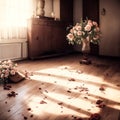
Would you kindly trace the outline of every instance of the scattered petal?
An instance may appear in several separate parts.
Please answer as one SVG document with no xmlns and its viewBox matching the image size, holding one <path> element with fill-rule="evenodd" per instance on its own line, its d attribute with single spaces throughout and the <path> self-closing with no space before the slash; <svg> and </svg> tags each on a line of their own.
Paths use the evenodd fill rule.
<svg viewBox="0 0 120 120">
<path fill-rule="evenodd" d="M 40 104 L 47 104 L 47 102 L 46 102 L 42 100 L 41 102 L 40 100 Z"/>
<path fill-rule="evenodd" d="M 9 97 L 17 97 L 15 96 L 19 94 L 13 91 L 12 91 L 6 95 Z"/>
<path fill-rule="evenodd" d="M 8 110 L 9 113 L 11 110 Z"/>
<path fill-rule="evenodd" d="M 5 104 L 7 104 L 7 101 L 5 101 Z"/>
<path fill-rule="evenodd" d="M 71 93 L 71 91 L 69 90 L 66 91 L 69 93 Z"/>
<path fill-rule="evenodd" d="M 26 110 L 31 111 L 31 108 L 29 108 Z"/>
<path fill-rule="evenodd" d="M 63 102 L 59 102 L 58 105 L 63 105 Z"/>
<path fill-rule="evenodd" d="M 98 89 L 101 91 L 105 91 L 105 90 L 104 86 L 102 86 Z"/>
<path fill-rule="evenodd" d="M 88 97 L 83 97 L 86 99 L 88 99 Z"/>
<path fill-rule="evenodd" d="M 4 85 L 3 89 L 4 87 L 4 90 L 10 90 L 12 87 L 9 85 Z"/>
<path fill-rule="evenodd" d="M 98 106 L 96 107 L 103 108 L 106 106 L 104 102 L 101 100 L 97 100 L 96 103 Z"/>
<path fill-rule="evenodd" d="M 115 86 L 120 87 L 120 84 L 118 84 Z"/>
<path fill-rule="evenodd" d="M 95 113 L 91 115 L 89 119 L 90 120 L 100 120 L 101 118 L 100 114 L 96 113 Z"/>
<path fill-rule="evenodd" d="M 100 104 L 104 101 L 101 100 L 98 100 L 97 99 L 96 104 Z"/>
<path fill-rule="evenodd" d="M 39 90 L 42 90 L 42 88 L 39 88 Z"/>
<path fill-rule="evenodd" d="M 33 115 L 33 114 L 31 114 L 30 116 L 32 119 Z"/>
<path fill-rule="evenodd" d="M 67 80 L 71 81 L 75 81 L 75 79 L 73 78 L 71 78 Z"/>
<path fill-rule="evenodd" d="M 28 119 L 25 115 L 24 118 L 24 120 L 27 120 Z"/>
</svg>

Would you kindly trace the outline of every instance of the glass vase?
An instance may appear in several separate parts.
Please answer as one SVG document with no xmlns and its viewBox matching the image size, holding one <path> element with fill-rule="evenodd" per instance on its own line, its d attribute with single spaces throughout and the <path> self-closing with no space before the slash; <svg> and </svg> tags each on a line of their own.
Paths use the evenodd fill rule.
<svg viewBox="0 0 120 120">
<path fill-rule="evenodd" d="M 88 38 L 84 39 L 82 41 L 82 51 L 83 57 L 80 61 L 81 64 L 88 64 L 86 65 L 91 64 L 91 61 L 88 56 L 90 52 L 90 42 Z"/>
</svg>

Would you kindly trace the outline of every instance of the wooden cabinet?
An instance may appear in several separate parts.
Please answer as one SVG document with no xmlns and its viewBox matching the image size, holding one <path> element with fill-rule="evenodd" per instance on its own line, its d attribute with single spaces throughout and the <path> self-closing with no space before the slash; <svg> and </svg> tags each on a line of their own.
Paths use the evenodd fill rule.
<svg viewBox="0 0 120 120">
<path fill-rule="evenodd" d="M 69 48 L 69 46 L 66 39 L 66 26 L 64 22 L 51 20 L 35 18 L 28 20 L 28 55 L 30 59 L 33 59 L 41 57 L 47 55 L 49 55 L 63 53 L 67 52 L 67 51 Z"/>
</svg>

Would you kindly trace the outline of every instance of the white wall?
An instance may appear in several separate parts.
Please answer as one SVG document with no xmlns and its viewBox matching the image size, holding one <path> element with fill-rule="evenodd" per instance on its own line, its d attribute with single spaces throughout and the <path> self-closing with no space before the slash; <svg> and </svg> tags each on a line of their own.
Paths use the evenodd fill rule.
<svg viewBox="0 0 120 120">
<path fill-rule="evenodd" d="M 100 0 L 100 26 L 102 34 L 102 38 L 100 44 L 100 55 L 111 56 L 120 56 L 120 17 L 119 13 L 120 9 L 120 1 L 118 0 L 108 0 L 110 1 L 104 0 Z M 103 9 L 104 8 L 106 12 L 105 11 L 105 15 L 101 15 L 103 14 L 101 13 Z"/>
</svg>

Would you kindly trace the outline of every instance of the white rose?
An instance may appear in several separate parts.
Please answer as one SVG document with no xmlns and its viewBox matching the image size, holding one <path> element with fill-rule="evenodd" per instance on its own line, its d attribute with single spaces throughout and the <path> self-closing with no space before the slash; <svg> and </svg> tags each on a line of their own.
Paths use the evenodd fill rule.
<svg viewBox="0 0 120 120">
<path fill-rule="evenodd" d="M 73 34 L 69 33 L 67 36 L 67 37 L 71 42 L 74 38 Z"/>
<path fill-rule="evenodd" d="M 16 71 L 15 70 L 11 70 L 10 73 L 11 75 L 15 75 Z"/>
<path fill-rule="evenodd" d="M 78 36 L 81 36 L 82 34 L 81 30 L 80 32 L 79 30 L 77 33 Z"/>
<path fill-rule="evenodd" d="M 91 26 L 90 25 L 86 25 L 85 27 L 85 31 L 90 31 L 91 30 Z"/>
</svg>

